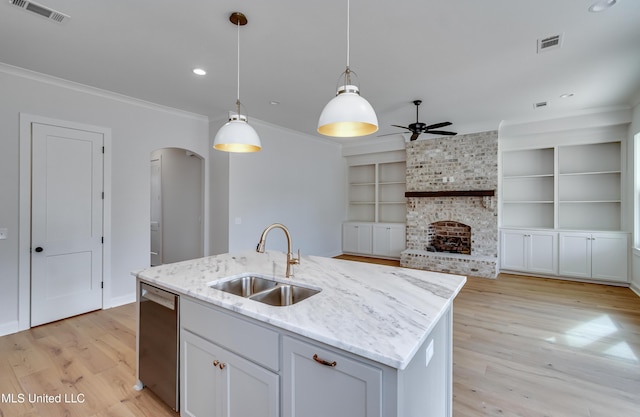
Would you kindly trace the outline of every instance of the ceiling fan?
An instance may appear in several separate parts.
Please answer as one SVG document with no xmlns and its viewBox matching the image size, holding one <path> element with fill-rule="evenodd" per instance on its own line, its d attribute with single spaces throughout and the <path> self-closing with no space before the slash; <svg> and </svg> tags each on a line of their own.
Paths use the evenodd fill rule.
<svg viewBox="0 0 640 417">
<path fill-rule="evenodd" d="M 397 127 L 411 131 L 412 135 L 410 141 L 416 140 L 420 134 L 425 133 L 433 134 L 438 135 L 449 135 L 447 136 L 457 135 L 456 132 L 437 130 L 433 130 L 451 125 L 451 122 L 444 122 L 428 125 L 419 121 L 419 106 L 422 102 L 422 100 L 414 100 L 413 103 L 416 107 L 416 123 L 413 123 L 408 126 L 391 125 Z"/>
</svg>

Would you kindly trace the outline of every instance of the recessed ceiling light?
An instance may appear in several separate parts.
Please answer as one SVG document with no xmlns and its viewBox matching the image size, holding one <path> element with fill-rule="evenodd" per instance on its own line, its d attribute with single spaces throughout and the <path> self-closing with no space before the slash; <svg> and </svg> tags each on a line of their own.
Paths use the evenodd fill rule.
<svg viewBox="0 0 640 417">
<path fill-rule="evenodd" d="M 271 103 L 270 104 L 274 106 L 276 106 L 280 104 L 280 102 L 273 100 L 269 102 Z"/>
<path fill-rule="evenodd" d="M 598 0 L 592 4 L 589 8 L 588 10 L 595 13 L 597 12 L 601 12 L 611 7 L 615 4 L 617 0 Z"/>
<path fill-rule="evenodd" d="M 571 93 L 567 93 L 560 95 L 560 98 L 564 98 L 563 99 L 572 97 L 575 94 Z"/>
<path fill-rule="evenodd" d="M 195 68 L 194 70 L 193 68 L 193 73 L 201 76 L 206 75 L 206 71 L 203 69 L 199 68 Z"/>
</svg>

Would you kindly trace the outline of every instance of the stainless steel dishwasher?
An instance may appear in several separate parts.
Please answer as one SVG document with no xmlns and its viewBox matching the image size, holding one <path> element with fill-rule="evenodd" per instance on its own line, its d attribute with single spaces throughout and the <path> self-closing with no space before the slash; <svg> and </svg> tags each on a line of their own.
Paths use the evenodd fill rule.
<svg viewBox="0 0 640 417">
<path fill-rule="evenodd" d="M 178 381 L 179 345 L 179 325 L 178 308 L 179 296 L 172 293 L 144 283 L 140 283 L 139 313 L 138 366 L 138 374 L 139 382 L 155 393 L 162 400 L 175 410 L 179 411 L 179 385 Z"/>
</svg>

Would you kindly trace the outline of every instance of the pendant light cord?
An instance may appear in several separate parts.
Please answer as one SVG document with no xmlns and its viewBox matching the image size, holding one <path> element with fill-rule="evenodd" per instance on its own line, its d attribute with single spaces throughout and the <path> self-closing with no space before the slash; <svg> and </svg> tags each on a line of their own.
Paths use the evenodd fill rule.
<svg viewBox="0 0 640 417">
<path fill-rule="evenodd" d="M 347 64 L 345 74 L 345 85 L 351 85 L 350 70 L 350 0 L 347 0 L 347 41 L 346 60 Z"/>
<path fill-rule="evenodd" d="M 347 0 L 347 52 L 346 50 L 347 54 L 346 60 L 347 64 L 347 68 L 349 68 L 350 62 L 350 0 Z"/>
<path fill-rule="evenodd" d="M 240 115 L 240 22 L 238 18 L 237 25 L 237 100 L 236 102 L 238 118 Z"/>
</svg>

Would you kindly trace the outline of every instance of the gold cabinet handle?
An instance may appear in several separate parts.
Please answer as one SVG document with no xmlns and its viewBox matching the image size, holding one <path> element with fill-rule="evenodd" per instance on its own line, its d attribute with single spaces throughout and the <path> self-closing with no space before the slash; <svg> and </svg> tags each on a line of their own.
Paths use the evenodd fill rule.
<svg viewBox="0 0 640 417">
<path fill-rule="evenodd" d="M 215 360 L 214 359 L 213 364 L 214 367 L 219 365 L 221 363 L 217 360 Z"/>
<path fill-rule="evenodd" d="M 321 364 L 327 366 L 334 367 L 338 364 L 337 363 L 336 361 L 330 362 L 319 358 L 317 354 L 314 354 L 313 359 L 315 361 Z"/>
<path fill-rule="evenodd" d="M 220 363 L 219 366 L 219 367 L 222 371 L 226 366 L 226 364 L 224 363 Z"/>
</svg>

